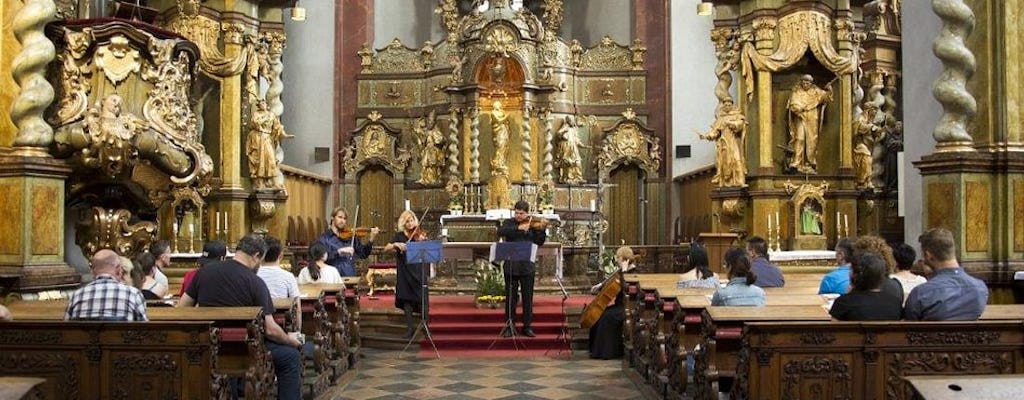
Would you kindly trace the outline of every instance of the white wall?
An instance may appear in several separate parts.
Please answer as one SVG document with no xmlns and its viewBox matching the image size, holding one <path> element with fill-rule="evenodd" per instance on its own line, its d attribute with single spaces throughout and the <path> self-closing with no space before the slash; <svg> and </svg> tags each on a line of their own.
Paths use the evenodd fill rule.
<svg viewBox="0 0 1024 400">
<path fill-rule="evenodd" d="M 941 28 L 941 22 L 931 9 L 931 3 L 922 1 L 903 1 L 903 62 L 903 111 L 905 127 L 904 145 L 905 149 L 904 166 L 905 175 L 903 191 L 906 205 L 905 226 L 905 240 L 909 244 L 917 248 L 917 238 L 922 231 L 923 219 L 923 210 L 922 182 L 920 173 L 911 163 L 934 150 L 935 142 L 932 133 L 942 112 L 941 106 L 932 94 L 932 84 L 941 72 L 942 65 L 932 52 L 932 43 Z"/>
<path fill-rule="evenodd" d="M 632 40 L 632 9 L 630 1 L 616 0 L 566 0 L 564 3 L 565 17 L 562 24 L 561 36 L 567 40 L 578 39 L 584 47 L 590 47 L 599 43 L 604 36 L 609 36 L 618 43 L 628 45 Z"/>
<path fill-rule="evenodd" d="M 713 25 L 713 16 L 697 16 L 696 9 L 699 0 L 672 0 L 671 9 L 671 34 L 670 41 L 672 113 L 671 117 L 672 125 L 673 148 L 669 149 L 668 157 L 672 160 L 670 176 L 674 177 L 713 164 L 715 158 L 713 142 L 701 140 L 695 132 L 706 132 L 714 118 L 714 110 L 718 100 L 714 95 L 714 87 L 717 81 L 714 71 L 717 61 L 713 44 L 710 39 L 710 31 Z M 691 145 L 691 157 L 676 159 L 674 145 Z"/>
<path fill-rule="evenodd" d="M 287 132 L 296 136 L 283 143 L 285 164 L 325 176 L 332 176 L 332 163 L 336 158 L 333 151 L 334 117 L 334 27 L 335 5 L 334 1 L 308 1 L 301 4 L 307 8 L 307 20 L 301 22 L 285 19 L 285 29 L 288 41 L 283 56 L 284 69 L 283 74 L 284 90 L 282 94 L 285 110 L 281 118 Z M 314 147 L 326 147 L 331 149 L 331 162 L 313 162 Z"/>
<path fill-rule="evenodd" d="M 380 49 L 390 44 L 393 39 L 398 38 L 405 45 L 412 48 L 421 48 L 426 40 L 432 41 L 435 45 L 445 38 L 445 31 L 441 26 L 440 17 L 433 12 L 438 2 L 419 0 L 385 0 L 374 2 L 374 49 Z"/>
</svg>

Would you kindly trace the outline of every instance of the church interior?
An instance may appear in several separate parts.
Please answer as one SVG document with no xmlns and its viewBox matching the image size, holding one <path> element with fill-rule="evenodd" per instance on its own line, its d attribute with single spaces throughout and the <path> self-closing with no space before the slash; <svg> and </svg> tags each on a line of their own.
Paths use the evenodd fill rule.
<svg viewBox="0 0 1024 400">
<path fill-rule="evenodd" d="M 384 371 L 390 352 L 412 347 L 420 358 L 532 357 L 552 372 L 591 362 L 620 376 L 614 398 L 932 398 L 954 383 L 982 399 L 1024 382 L 1024 103 L 1024 0 L 0 0 L 0 303 L 10 320 L 0 323 L 0 383 L 33 398 L 230 398 L 237 389 L 247 398 L 278 398 L 274 363 L 261 335 L 271 335 L 259 308 L 193 311 L 161 306 L 179 302 L 212 240 L 244 254 L 246 237 L 277 238 L 283 246 L 280 267 L 299 279 L 301 296 L 274 300 L 274 318 L 283 329 L 307 337 L 301 388 L 304 398 L 442 397 L 459 391 L 439 384 L 381 391 L 359 371 Z M 823 279 L 854 260 L 847 246 L 875 246 L 894 275 L 893 251 L 910 246 L 914 274 L 931 277 L 938 256 L 928 238 L 938 230 L 950 234 L 952 267 L 985 284 L 984 312 L 968 321 L 838 322 L 828 312 L 842 292 L 828 297 Z M 93 261 L 106 250 L 134 260 L 162 242 L 169 261 L 158 264 L 168 295 L 147 301 L 149 322 L 64 321 L 69 298 L 98 278 Z M 492 337 L 517 295 L 495 251 L 505 222 L 545 235 L 535 246 L 522 309 L 538 321 L 518 331 L 530 351 Z M 787 284 L 763 289 L 764 307 L 722 306 L 715 301 L 739 273 L 728 252 L 741 247 L 755 257 L 757 242 Z M 408 278 L 387 239 L 438 241 L 438 259 L 418 275 L 423 305 L 403 315 L 399 291 Z M 351 254 L 355 273 L 333 284 L 304 284 L 300 272 L 318 264 L 315 248 L 327 236 L 338 242 L 370 243 L 366 255 Z M 568 387 L 582 377 L 565 375 L 563 387 L 523 390 L 510 383 L 476 382 L 477 397 L 599 398 L 600 387 Z M 612 364 L 586 359 L 595 337 L 586 313 L 595 305 L 620 312 L 613 336 L 620 351 Z M 682 287 L 698 258 L 716 279 L 711 288 Z M 543 364 L 551 349 L 569 353 L 565 364 Z M 473 364 L 442 362 L 431 366 L 452 372 Z"/>
</svg>

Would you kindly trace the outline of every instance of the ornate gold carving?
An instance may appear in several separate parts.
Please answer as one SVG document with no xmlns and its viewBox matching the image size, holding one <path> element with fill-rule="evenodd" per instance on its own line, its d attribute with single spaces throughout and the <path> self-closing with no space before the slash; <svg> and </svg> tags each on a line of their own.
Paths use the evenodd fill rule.
<svg viewBox="0 0 1024 400">
<path fill-rule="evenodd" d="M 400 40 L 395 38 L 389 45 L 382 49 L 378 50 L 373 60 L 373 64 L 369 71 L 363 72 L 382 73 L 415 71 L 423 69 L 418 52 L 402 44 Z"/>
<path fill-rule="evenodd" d="M 411 152 L 399 150 L 397 137 L 399 132 L 389 127 L 382 119 L 380 114 L 374 110 L 368 115 L 368 119 L 362 123 L 353 136 L 349 145 L 346 149 L 344 165 L 347 174 L 354 174 L 360 171 L 368 165 L 381 165 L 394 174 L 400 174 L 405 171 Z"/>
<path fill-rule="evenodd" d="M 93 106 L 88 112 L 84 131 L 78 127 L 71 128 L 68 139 L 58 140 L 60 146 L 64 146 L 81 149 L 80 155 L 82 163 L 87 167 L 101 169 L 107 177 L 112 179 L 121 176 L 130 165 L 134 164 L 138 157 L 138 151 L 130 142 L 149 127 L 146 121 L 122 110 L 123 99 L 117 94 L 108 96 Z"/>
<path fill-rule="evenodd" d="M 542 17 L 549 34 L 553 36 L 559 30 L 564 18 L 563 0 L 544 0 L 543 5 L 544 12 L 543 12 Z"/>
<path fill-rule="evenodd" d="M 630 47 L 630 51 L 632 52 L 632 60 L 634 70 L 644 70 L 644 57 L 647 51 L 647 47 L 644 45 L 642 39 L 636 38 L 633 43 Z"/>
<path fill-rule="evenodd" d="M 274 113 L 270 111 L 266 101 L 261 100 L 256 103 L 256 109 L 253 113 L 246 142 L 246 155 L 248 159 L 253 188 L 258 189 L 284 189 L 284 179 L 279 166 L 281 161 L 278 157 L 278 150 L 283 139 L 294 137 L 285 132 L 284 127 Z"/>
<path fill-rule="evenodd" d="M 61 20 L 68 19 L 75 19 L 79 18 L 78 13 L 78 0 L 55 0 L 56 10 L 56 18 Z"/>
<path fill-rule="evenodd" d="M 94 59 L 94 63 L 96 67 L 104 72 L 107 79 L 116 86 L 123 80 L 131 73 L 139 73 L 141 66 L 139 52 L 131 47 L 127 38 L 122 35 L 111 36 L 109 45 L 101 45 L 95 53 Z"/>
<path fill-rule="evenodd" d="M 757 41 L 772 41 L 775 39 L 776 29 L 778 25 L 778 20 L 774 17 L 758 17 L 753 20 L 752 25 Z"/>
<path fill-rule="evenodd" d="M 579 137 L 578 126 L 573 120 L 571 116 L 566 116 L 562 124 L 557 133 L 558 142 L 556 147 L 558 155 L 557 165 L 560 177 L 562 182 L 572 184 L 584 182 L 582 160 L 579 147 L 590 148 L 590 146 L 585 145 Z"/>
<path fill-rule="evenodd" d="M 716 145 L 716 173 L 710 182 L 720 187 L 739 186 L 746 186 L 746 163 L 744 155 L 745 134 L 747 122 L 742 112 L 727 99 L 720 108 L 716 119 L 707 133 L 698 135 L 701 139 L 715 141 Z"/>
<path fill-rule="evenodd" d="M 357 55 L 360 59 L 360 63 L 362 68 L 362 72 L 367 73 L 372 72 L 373 58 L 374 52 L 369 48 L 368 44 L 364 43 L 360 50 L 357 53 Z"/>
<path fill-rule="evenodd" d="M 112 249 L 120 254 L 134 254 L 146 248 L 152 240 L 156 230 L 156 224 L 146 221 L 130 224 L 132 212 L 122 209 L 112 210 L 99 207 L 92 207 L 89 212 L 81 220 L 77 221 L 76 241 L 81 247 L 85 255 L 90 256 L 100 249 Z"/>
<path fill-rule="evenodd" d="M 731 72 L 735 70 L 739 64 L 741 44 L 737 37 L 737 30 L 733 28 L 714 28 L 711 32 L 711 38 L 715 46 L 718 63 L 715 70 L 718 81 L 714 90 L 719 103 L 719 109 L 725 101 L 735 103 L 730 90 L 733 80 Z"/>
<path fill-rule="evenodd" d="M 250 204 L 252 212 L 252 224 L 251 228 L 253 232 L 264 234 L 268 233 L 269 231 L 267 224 L 271 217 L 275 214 L 276 206 L 274 201 L 265 199 L 259 199 L 261 200 L 251 201 Z"/>
<path fill-rule="evenodd" d="M 623 118 L 604 137 L 602 146 L 596 160 L 602 175 L 609 173 L 616 166 L 622 163 L 629 162 L 635 163 L 647 172 L 651 176 L 657 176 L 661 161 L 660 148 L 660 138 L 653 136 L 649 129 L 641 125 L 632 109 L 628 108 L 623 114 Z"/>
<path fill-rule="evenodd" d="M 584 52 L 580 58 L 580 69 L 585 70 L 629 70 L 634 68 L 633 53 L 630 48 L 616 43 L 609 35 L 602 38 L 600 44 Z"/>
<path fill-rule="evenodd" d="M 11 22 L 15 35 L 21 46 L 21 50 L 14 59 L 11 70 L 20 90 L 12 105 L 10 112 L 10 119 L 18 129 L 14 142 L 15 147 L 47 148 L 53 141 L 53 129 L 44 119 L 43 114 L 54 98 L 54 90 L 45 77 L 46 67 L 56 57 L 53 43 L 45 36 L 43 31 L 46 24 L 54 19 L 56 12 L 55 4 L 49 0 L 26 0 Z"/>
<path fill-rule="evenodd" d="M 453 43 L 456 41 L 459 27 L 459 13 L 457 0 L 440 0 L 438 5 L 433 11 L 440 16 L 442 24 L 448 32 L 446 41 Z"/>
<path fill-rule="evenodd" d="M 61 80 L 61 89 L 56 113 L 50 122 L 56 126 L 60 126 L 82 117 L 88 106 L 88 94 L 91 89 L 91 85 L 88 78 L 92 75 L 92 69 L 82 57 L 92 41 L 91 29 L 87 29 L 82 32 L 75 32 L 63 27 L 67 44 L 67 51 L 57 56 L 63 66 L 60 72 Z"/>
<path fill-rule="evenodd" d="M 423 68 L 429 70 L 433 64 L 434 54 L 434 50 L 433 43 L 428 40 L 424 44 L 420 51 Z"/>
<path fill-rule="evenodd" d="M 504 57 L 508 57 L 510 52 L 516 52 L 519 48 L 520 44 L 518 40 L 517 35 L 508 28 L 502 25 L 499 25 L 489 31 L 485 36 L 485 50 L 494 53 L 499 53 Z"/>
<path fill-rule="evenodd" d="M 224 31 L 223 42 L 230 44 L 244 44 L 246 35 L 245 25 L 231 23 L 227 23 L 222 27 L 220 23 L 202 15 L 182 13 L 168 23 L 168 28 L 199 46 L 201 56 L 199 63 L 202 70 L 212 75 L 222 77 L 233 76 L 242 73 L 249 57 L 249 51 L 245 50 L 239 52 L 230 58 L 226 57 L 220 48 L 221 32 Z"/>
<path fill-rule="evenodd" d="M 440 178 L 445 164 L 444 151 L 445 139 L 438 125 L 435 112 L 431 110 L 428 116 L 417 118 L 415 125 L 414 132 L 420 152 L 420 159 L 421 171 L 420 178 L 417 183 L 428 185 L 434 185 L 440 183 Z"/>
<path fill-rule="evenodd" d="M 793 195 L 790 200 L 792 208 L 791 213 L 793 220 L 791 225 L 794 229 L 794 236 L 798 239 L 805 237 L 822 237 L 824 233 L 823 217 L 825 206 L 824 196 L 830 185 L 824 181 L 817 186 L 806 183 L 796 186 L 787 181 L 784 185 L 786 192 Z"/>
<path fill-rule="evenodd" d="M 872 153 L 876 144 L 884 135 L 881 119 L 877 112 L 877 106 L 873 104 L 867 104 L 865 109 L 855 122 L 853 131 L 854 135 L 853 165 L 854 169 L 856 186 L 863 189 L 874 189 L 872 177 L 874 158 Z"/>
</svg>

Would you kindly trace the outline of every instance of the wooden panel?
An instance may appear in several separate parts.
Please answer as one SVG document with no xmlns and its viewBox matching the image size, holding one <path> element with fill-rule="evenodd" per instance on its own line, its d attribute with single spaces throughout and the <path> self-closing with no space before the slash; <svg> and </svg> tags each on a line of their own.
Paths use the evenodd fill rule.
<svg viewBox="0 0 1024 400">
<path fill-rule="evenodd" d="M 21 216 L 23 196 L 21 186 L 14 184 L 4 184 L 0 186 L 0 204 L 4 204 L 0 209 L 0 237 L 4 238 L 0 242 L 0 254 L 15 255 L 21 254 L 23 228 Z"/>
<path fill-rule="evenodd" d="M 378 225 L 381 229 L 381 239 L 390 240 L 395 231 L 395 226 L 400 209 L 395 211 L 393 193 L 394 178 L 385 168 L 378 166 L 371 166 L 364 170 L 358 178 L 360 212 L 358 224 L 362 226 Z M 355 205 L 345 205 L 351 214 L 355 212 Z M 357 223 L 350 216 L 350 224 Z"/>
<path fill-rule="evenodd" d="M 309 227 L 307 221 L 325 222 L 331 207 L 326 206 L 327 193 L 330 189 L 330 181 L 316 177 L 306 176 L 304 172 L 287 166 L 284 170 L 286 189 L 289 195 L 285 208 L 286 219 L 288 223 L 287 234 L 287 244 L 305 245 L 314 241 L 321 231 L 319 224 Z"/>
<path fill-rule="evenodd" d="M 63 233 L 61 226 L 63 209 L 60 192 L 57 187 L 49 186 L 38 186 L 33 188 L 31 200 L 33 212 L 32 233 L 32 255 L 55 255 L 59 254 L 61 243 L 60 237 Z"/>
<path fill-rule="evenodd" d="M 698 237 L 701 233 L 712 232 L 712 203 L 710 195 L 713 188 L 711 181 L 714 175 L 714 166 L 712 166 L 674 179 L 679 197 L 678 210 L 679 220 L 675 222 L 674 242 L 689 242 Z"/>
<path fill-rule="evenodd" d="M 979 252 L 988 250 L 989 244 L 990 233 L 989 229 L 990 225 L 990 206 L 988 185 L 982 182 L 967 182 L 966 187 L 965 199 L 966 239 L 966 250 L 969 251 Z"/>
<path fill-rule="evenodd" d="M 605 244 L 617 245 L 622 244 L 639 244 L 639 204 L 641 171 L 636 165 L 624 165 L 617 168 L 610 173 L 609 182 L 612 186 L 608 191 L 608 203 L 603 208 L 610 227 L 604 237 Z"/>
<path fill-rule="evenodd" d="M 1018 180 L 1014 182 L 1013 189 L 1014 196 L 1013 199 L 1013 219 L 1014 251 L 1019 252 L 1024 252 L 1024 181 Z"/>
<path fill-rule="evenodd" d="M 955 215 L 956 197 L 953 183 L 938 182 L 928 183 L 927 192 L 927 229 L 943 227 L 944 228 L 952 228 L 955 223 Z"/>
</svg>

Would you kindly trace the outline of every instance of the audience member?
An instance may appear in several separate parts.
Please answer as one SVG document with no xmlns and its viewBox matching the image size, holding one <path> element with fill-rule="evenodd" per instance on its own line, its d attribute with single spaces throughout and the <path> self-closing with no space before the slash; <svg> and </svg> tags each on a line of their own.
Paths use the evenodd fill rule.
<svg viewBox="0 0 1024 400">
<path fill-rule="evenodd" d="M 919 285 L 927 281 L 924 277 L 910 272 L 916 260 L 916 252 L 909 244 L 901 243 L 892 250 L 896 265 L 896 271 L 889 276 L 895 279 L 901 285 L 904 296 L 904 303 L 912 290 Z"/>
<path fill-rule="evenodd" d="M 297 305 L 299 301 L 300 293 L 296 277 L 292 273 L 281 268 L 280 264 L 283 257 L 283 250 L 282 243 L 278 239 L 268 235 L 265 240 L 267 247 L 266 255 L 263 260 L 257 274 L 265 283 L 273 299 L 284 298 L 293 298 Z M 300 330 L 301 314 L 296 317 L 297 330 Z"/>
<path fill-rule="evenodd" d="M 851 261 L 862 252 L 869 252 L 877 254 L 883 259 L 886 269 L 886 274 L 890 274 L 896 271 L 896 262 L 893 253 L 892 247 L 890 247 L 886 240 L 878 236 L 872 235 L 866 235 L 855 238 L 852 244 L 853 254 L 850 258 Z"/>
<path fill-rule="evenodd" d="M 117 253 L 108 249 L 103 249 L 96 252 L 92 259 L 91 264 L 94 280 L 75 291 L 70 297 L 65 315 L 65 320 L 139 321 L 147 321 L 145 301 L 141 293 L 138 289 L 124 284 L 124 271 L 120 265 L 120 259 Z"/>
<path fill-rule="evenodd" d="M 216 240 L 214 241 L 208 241 L 204 243 L 203 251 L 201 256 L 197 261 L 197 268 L 188 271 L 184 276 L 182 285 L 178 294 L 179 299 L 186 291 L 198 270 L 209 263 L 222 261 L 226 258 L 227 252 L 226 246 L 223 241 Z"/>
<path fill-rule="evenodd" d="M 883 282 L 887 281 L 885 262 L 880 255 L 865 251 L 857 254 L 854 259 L 850 271 L 850 292 L 842 295 L 835 300 L 830 310 L 830 314 L 836 319 L 853 321 L 874 320 L 900 320 L 902 312 L 902 299 L 900 295 L 882 290 Z"/>
<path fill-rule="evenodd" d="M 683 272 L 677 284 L 677 288 L 716 288 L 720 286 L 719 277 L 710 270 L 706 248 L 699 242 L 693 242 L 690 247 L 689 258 L 689 269 Z"/>
<path fill-rule="evenodd" d="M 13 316 L 11 312 L 5 306 L 1 305 L 0 306 L 0 322 L 4 322 L 13 321 Z"/>
<path fill-rule="evenodd" d="M 725 255 L 725 261 L 728 272 L 729 281 L 726 286 L 717 290 L 711 300 L 711 306 L 762 306 L 766 303 L 764 290 L 760 287 L 754 285 L 759 277 L 751 270 L 751 264 L 746 251 L 740 248 L 734 248 L 727 251 Z"/>
<path fill-rule="evenodd" d="M 846 294 L 849 288 L 850 278 L 850 261 L 853 256 L 853 241 L 848 238 L 841 238 L 835 246 L 835 257 L 838 268 L 828 273 L 823 277 L 819 287 L 819 294 Z"/>
<path fill-rule="evenodd" d="M 167 278 L 163 271 L 163 269 L 168 267 L 171 262 L 170 243 L 165 240 L 157 240 L 150 245 L 149 252 L 154 258 L 156 267 L 156 271 L 154 275 L 157 282 L 169 288 L 169 283 Z"/>
<path fill-rule="evenodd" d="M 752 272 L 758 277 L 757 284 L 760 287 L 784 287 L 785 281 L 781 269 L 769 261 L 768 248 L 766 241 L 762 237 L 754 236 L 747 240 L 746 250 L 748 254 L 751 265 Z"/>
<path fill-rule="evenodd" d="M 984 282 L 967 274 L 957 261 L 955 243 L 952 233 L 944 228 L 935 228 L 927 231 L 918 238 L 924 261 L 934 271 L 931 279 L 913 289 L 907 298 L 903 317 L 908 320 L 977 320 L 983 312 L 988 299 L 988 290 Z"/>
<path fill-rule="evenodd" d="M 318 242 L 310 246 L 309 250 L 310 256 L 310 264 L 301 270 L 298 277 L 298 283 L 303 285 L 308 284 L 335 284 L 342 283 L 342 278 L 339 271 L 333 266 L 327 263 L 327 258 L 328 246 Z"/>
<path fill-rule="evenodd" d="M 302 359 L 298 349 L 302 346 L 297 333 L 286 333 L 275 321 L 273 315 L 275 310 L 272 299 L 265 283 L 255 273 L 267 251 L 267 246 L 263 239 L 255 234 L 248 234 L 239 241 L 233 259 L 208 264 L 199 270 L 185 294 L 178 303 L 177 307 L 208 306 L 231 307 L 258 306 L 264 310 L 265 343 L 272 356 L 278 381 L 277 399 L 301 399 L 301 377 Z"/>
<path fill-rule="evenodd" d="M 155 275 L 157 269 L 156 265 L 156 261 L 152 254 L 147 252 L 143 252 L 136 256 L 135 262 L 136 266 L 133 270 L 138 270 L 142 278 L 141 282 L 135 284 L 136 287 L 140 289 L 145 299 L 150 300 L 156 300 L 161 299 L 166 295 L 168 290 L 167 286 L 161 284 L 156 280 Z"/>
</svg>

